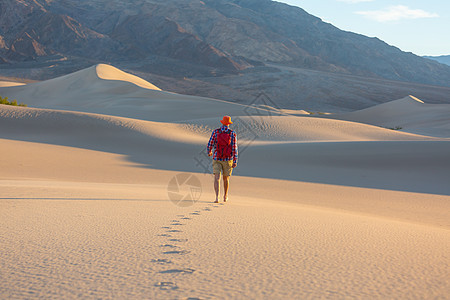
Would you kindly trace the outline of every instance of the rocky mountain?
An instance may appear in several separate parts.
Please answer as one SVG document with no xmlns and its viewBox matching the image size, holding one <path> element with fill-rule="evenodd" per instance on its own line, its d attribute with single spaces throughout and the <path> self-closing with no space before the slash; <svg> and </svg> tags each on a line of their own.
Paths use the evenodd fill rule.
<svg viewBox="0 0 450 300">
<path fill-rule="evenodd" d="M 108 63 L 148 79 L 159 78 L 159 84 L 170 90 L 193 93 L 200 90 L 203 96 L 224 98 L 234 94 L 239 101 L 250 101 L 258 91 L 263 91 L 272 96 L 288 99 L 289 107 L 295 107 L 296 101 L 310 101 L 317 98 L 328 103 L 349 94 L 347 89 L 352 89 L 352 94 L 364 94 L 365 99 L 396 99 L 404 96 L 405 85 L 396 90 L 396 81 L 424 84 L 445 87 L 437 90 L 430 102 L 437 102 L 450 86 L 450 67 L 428 59 L 404 52 L 378 39 L 340 30 L 299 8 L 269 0 L 41 0 L 1 0 L 0 5 L 0 75 L 18 77 L 23 76 L 33 79 L 46 79 L 75 71 L 97 63 Z M 390 80 L 389 89 L 382 91 L 367 87 L 380 85 L 373 80 Z M 298 90 L 307 85 L 303 82 L 310 82 L 320 91 Z M 337 80 L 334 87 L 328 87 L 329 77 Z M 352 76 L 362 79 L 354 86 Z M 366 85 L 360 83 L 369 78 L 372 84 Z M 338 76 L 351 76 L 342 81 Z M 221 97 L 219 90 L 228 92 Z M 287 70 L 289 66 L 300 71 Z M 182 78 L 191 78 L 188 83 Z M 356 104 L 350 107 L 362 108 Z"/>
<path fill-rule="evenodd" d="M 136 16 L 129 16 L 116 26 L 109 34 L 110 37 L 124 45 L 124 54 L 129 58 L 138 60 L 147 58 L 148 52 L 162 57 L 166 56 L 174 59 L 196 63 L 210 67 L 218 67 L 227 72 L 233 72 L 244 68 L 246 66 L 232 59 L 216 48 L 198 38 L 197 36 L 187 32 L 175 22 L 165 17 L 148 14 L 140 14 Z M 154 28 L 150 31 L 142 30 L 142 28 Z"/>
<path fill-rule="evenodd" d="M 441 56 L 424 56 L 424 57 L 429 59 L 434 60 L 440 63 L 445 64 L 450 66 L 450 55 L 443 55 Z"/>
<path fill-rule="evenodd" d="M 107 36 L 101 34 L 84 26 L 73 18 L 67 15 L 56 14 L 47 10 L 44 5 L 35 0 L 24 1 L 6 0 L 0 4 L 0 35 L 3 35 L 5 43 L 2 49 L 2 57 L 6 60 L 13 62 L 32 60 L 42 57 L 47 57 L 55 55 L 65 56 L 68 55 L 73 56 L 92 57 L 100 59 L 107 59 L 115 55 L 115 51 L 119 49 L 119 44 Z"/>
<path fill-rule="evenodd" d="M 107 0 L 79 0 L 75 2 L 68 0 L 3 0 L 0 6 L 0 56 L 3 61 L 15 62 L 53 55 L 84 57 L 108 62 L 121 61 L 152 63 L 163 58 L 203 67 L 206 75 L 213 69 L 227 73 L 235 73 L 258 64 L 270 62 L 311 69 L 430 84 L 449 85 L 450 69 L 410 53 L 406 53 L 379 40 L 344 31 L 324 22 L 301 9 L 269 0 L 139 0 L 129 1 Z"/>
<path fill-rule="evenodd" d="M 228 73 L 234 73 L 251 65 L 244 60 L 233 58 L 188 32 L 176 23 L 163 16 L 156 15 L 143 12 L 131 15 L 121 9 L 122 5 L 118 1 L 115 7 L 106 2 L 102 5 L 92 7 L 97 1 L 86 1 L 77 6 L 73 2 L 59 1 L 21 0 L 6 0 L 0 4 L 0 36 L 2 36 L 0 47 L 0 57 L 5 61 L 16 62 L 34 60 L 56 55 L 69 58 L 77 57 L 93 59 L 99 61 L 152 61 L 160 57 L 205 66 L 205 74 L 213 68 Z M 97 20 L 98 24 L 92 24 L 93 20 Z M 135 3 L 128 3 L 132 8 Z M 112 10 L 104 10 L 107 6 Z M 115 20 L 115 14 L 120 16 Z"/>
</svg>

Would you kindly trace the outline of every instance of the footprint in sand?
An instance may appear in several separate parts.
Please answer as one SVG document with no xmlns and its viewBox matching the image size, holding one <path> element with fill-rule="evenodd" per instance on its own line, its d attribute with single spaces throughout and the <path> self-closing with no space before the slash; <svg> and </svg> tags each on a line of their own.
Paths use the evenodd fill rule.
<svg viewBox="0 0 450 300">
<path fill-rule="evenodd" d="M 172 227 L 164 226 L 160 228 L 164 229 L 170 229 Z"/>
<path fill-rule="evenodd" d="M 160 247 L 167 248 L 176 248 L 179 246 L 168 244 L 162 244 L 164 245 L 160 245 Z"/>
<path fill-rule="evenodd" d="M 173 232 L 171 233 L 179 232 L 183 232 L 180 230 L 173 229 L 171 230 L 166 231 L 169 232 Z"/>
<path fill-rule="evenodd" d="M 180 219 L 186 220 L 190 220 L 193 219 L 188 217 L 184 217 Z"/>
<path fill-rule="evenodd" d="M 189 214 L 193 215 L 200 215 L 200 213 L 198 212 L 194 212 Z"/>
<path fill-rule="evenodd" d="M 171 226 L 183 226 L 186 224 L 180 223 L 172 223 Z"/>
<path fill-rule="evenodd" d="M 165 237 L 170 237 L 173 235 L 167 234 L 158 234 L 158 236 Z"/>
<path fill-rule="evenodd" d="M 186 242 L 189 240 L 187 239 L 179 239 L 173 238 L 175 239 L 169 239 L 169 241 L 174 242 Z"/>
<path fill-rule="evenodd" d="M 190 253 L 190 251 L 184 250 L 174 250 L 172 251 L 166 251 L 162 253 L 164 254 L 173 255 L 177 254 L 178 255 L 184 255 Z"/>
<path fill-rule="evenodd" d="M 193 269 L 188 268 L 184 269 L 173 269 L 161 271 L 158 273 L 162 273 L 167 274 L 169 273 L 174 274 L 191 274 L 195 272 L 195 270 Z"/>
<path fill-rule="evenodd" d="M 151 262 L 164 265 L 167 264 L 172 264 L 172 261 L 168 259 L 155 259 L 151 260 Z"/>
<path fill-rule="evenodd" d="M 204 208 L 203 211 L 211 211 L 212 209 L 208 207 L 206 208 Z"/>
<path fill-rule="evenodd" d="M 178 289 L 178 287 L 175 283 L 171 282 L 160 282 L 154 285 L 162 290 L 173 290 Z"/>
</svg>

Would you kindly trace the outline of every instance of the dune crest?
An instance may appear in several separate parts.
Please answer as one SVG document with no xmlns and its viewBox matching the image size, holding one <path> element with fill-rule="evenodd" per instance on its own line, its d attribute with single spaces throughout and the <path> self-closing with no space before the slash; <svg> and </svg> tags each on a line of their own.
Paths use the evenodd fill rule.
<svg viewBox="0 0 450 300">
<path fill-rule="evenodd" d="M 423 101 L 411 95 L 408 95 L 410 96 L 403 98 L 406 99 L 411 99 L 417 101 L 415 102 L 425 103 Z"/>
<path fill-rule="evenodd" d="M 303 117 L 288 115 L 282 116 L 275 115 L 271 116 L 239 116 L 235 121 L 233 127 L 236 131 L 240 140 L 250 140 L 254 142 L 308 142 L 333 141 L 389 141 L 412 140 L 431 140 L 428 137 L 419 135 L 385 129 L 370 125 L 355 122 L 322 118 L 318 118 L 305 116 Z M 205 133 L 208 133 L 219 125 L 216 118 L 209 118 L 184 122 L 190 125 L 196 125 L 196 128 L 203 127 Z"/>
<path fill-rule="evenodd" d="M 360 110 L 348 113 L 337 114 L 328 116 L 331 118 L 362 123 L 400 130 L 411 133 L 443 138 L 450 138 L 450 108 L 450 104 L 428 104 L 410 94 L 407 97 Z"/>
<path fill-rule="evenodd" d="M 114 67 L 106 64 L 99 64 L 94 67 L 97 75 L 100 79 L 109 80 L 113 80 L 129 82 L 134 84 L 140 87 L 148 89 L 161 91 L 161 89 L 139 77 L 132 75 Z"/>
</svg>

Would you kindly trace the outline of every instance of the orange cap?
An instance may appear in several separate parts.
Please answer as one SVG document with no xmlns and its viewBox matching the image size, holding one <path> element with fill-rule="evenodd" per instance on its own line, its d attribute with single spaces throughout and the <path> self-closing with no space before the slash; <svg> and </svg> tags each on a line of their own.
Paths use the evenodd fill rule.
<svg viewBox="0 0 450 300">
<path fill-rule="evenodd" d="M 224 125 L 228 126 L 229 125 L 234 123 L 231 121 L 231 117 L 229 116 L 224 116 L 222 120 L 219 121 Z"/>
</svg>

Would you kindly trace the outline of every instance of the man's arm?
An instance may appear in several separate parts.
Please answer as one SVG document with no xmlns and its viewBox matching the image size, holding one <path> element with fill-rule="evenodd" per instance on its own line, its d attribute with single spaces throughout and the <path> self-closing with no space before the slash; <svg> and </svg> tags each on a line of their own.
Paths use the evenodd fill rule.
<svg viewBox="0 0 450 300">
<path fill-rule="evenodd" d="M 233 164 L 233 168 L 237 166 L 238 156 L 237 136 L 237 135 L 234 131 L 234 134 L 232 136 L 232 148 Z"/>
<path fill-rule="evenodd" d="M 212 133 L 207 146 L 207 150 L 208 156 L 212 156 L 212 150 L 214 146 L 215 142 L 215 138 L 216 132 L 215 129 Z"/>
</svg>

